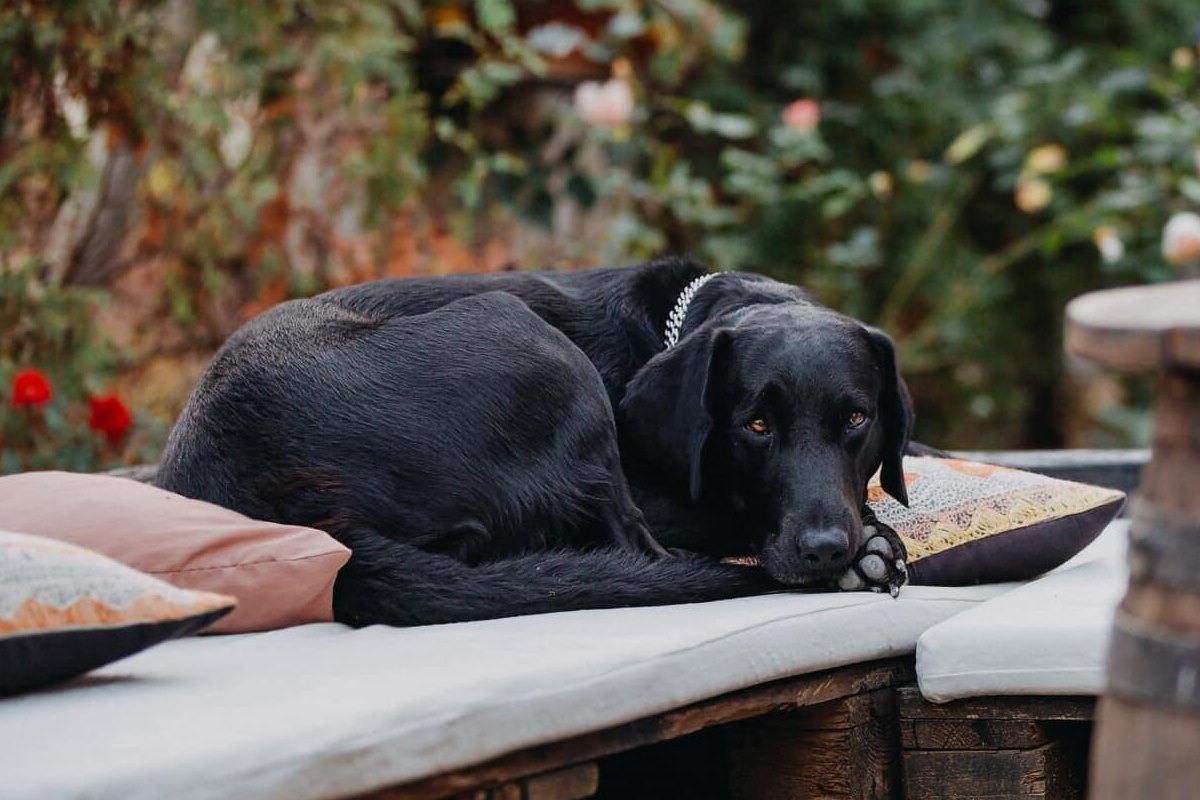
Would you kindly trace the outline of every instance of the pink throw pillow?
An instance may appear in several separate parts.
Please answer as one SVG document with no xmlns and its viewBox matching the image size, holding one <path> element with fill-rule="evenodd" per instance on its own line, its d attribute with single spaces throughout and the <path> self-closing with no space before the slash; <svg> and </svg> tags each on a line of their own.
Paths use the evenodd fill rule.
<svg viewBox="0 0 1200 800">
<path fill-rule="evenodd" d="M 310 528 L 257 521 L 233 511 L 124 478 L 60 472 L 35 472 L 0 477 L 0 528 L 62 540 L 94 551 L 181 588 L 231 595 L 239 600 L 237 608 L 210 628 L 211 632 L 231 633 L 257 631 L 332 620 L 332 589 L 337 572 L 348 560 L 351 551 L 324 532 Z"/>
</svg>

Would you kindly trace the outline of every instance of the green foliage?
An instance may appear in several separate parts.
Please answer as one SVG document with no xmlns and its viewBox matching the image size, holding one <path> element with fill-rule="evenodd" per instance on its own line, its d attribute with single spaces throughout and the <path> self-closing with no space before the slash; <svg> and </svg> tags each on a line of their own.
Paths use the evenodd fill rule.
<svg viewBox="0 0 1200 800">
<path fill-rule="evenodd" d="M 47 369 L 59 391 L 35 443 L 11 411 L 0 423 L 0 471 L 54 462 L 93 466 L 114 454 L 73 455 L 69 410 L 125 366 L 89 322 L 95 295 L 76 284 L 104 285 L 131 263 L 150 264 L 167 277 L 160 302 L 169 321 L 203 340 L 213 310 L 231 299 L 310 294 L 335 282 L 344 257 L 325 241 L 314 256 L 299 255 L 294 220 L 328 231 L 359 213 L 370 258 L 383 263 L 396 219 L 441 215 L 464 242 L 476 245 L 496 218 L 546 227 L 565 202 L 606 219 L 603 249 L 563 242 L 569 261 L 610 264 L 683 249 L 720 268 L 761 271 L 809 286 L 828 302 L 895 335 L 922 414 L 918 436 L 945 446 L 1056 446 L 1067 429 L 1099 425 L 1109 444 L 1129 441 L 1140 420 L 1125 414 L 1081 423 L 1064 375 L 1060 339 L 1062 306 L 1089 288 L 1169 278 L 1158 252 L 1161 227 L 1169 213 L 1200 203 L 1195 157 L 1200 119 L 1196 42 L 1187 37 L 1200 15 L 1191 0 L 1005 0 L 832 0 L 781 10 L 779 3 L 696 0 L 329 0 L 111 2 L 74 0 L 0 7 L 0 303 L 4 303 L 0 382 L 29 365 Z M 136 242 L 100 274 L 57 262 L 47 247 L 71 203 L 102 186 L 116 152 L 128 152 L 136 172 Z M 598 124 L 570 110 L 570 92 L 581 80 L 611 75 L 628 85 L 635 102 L 628 120 Z M 820 125 L 785 123 L 783 109 L 802 97 L 819 102 Z M 1098 230 L 1119 238 L 1125 253 L 1105 262 L 1094 245 Z M 553 99 L 556 112 L 536 111 L 533 96 Z M 131 444 L 120 456 L 133 460 L 151 452 Z"/>
<path fill-rule="evenodd" d="M 251 294 L 283 272 L 294 293 L 310 293 L 324 286 L 280 260 L 280 231 L 265 232 L 268 208 L 283 198 L 283 182 L 295 159 L 298 106 L 319 126 L 325 113 L 335 113 L 348 144 L 336 153 L 348 184 L 365 187 L 366 214 L 375 221 L 404 203 L 425 178 L 421 152 L 427 136 L 427 115 L 412 80 L 413 32 L 425 24 L 418 4 L 401 0 L 332 3 L 278 2 L 80 2 L 4 4 L 0 14 L 0 235 L 0 334 L 0 386 L 6 406 L 0 412 L 0 472 L 57 466 L 81 470 L 148 460 L 161 445 L 165 425 L 140 413 L 134 432 L 116 447 L 87 428 L 87 396 L 98 393 L 127 363 L 92 324 L 91 313 L 102 294 L 76 285 L 104 283 L 129 263 L 114 256 L 108 269 L 78 270 L 84 249 L 56 266 L 43 252 L 70 224 L 70 203 L 93 194 L 120 154 L 132 163 L 137 182 L 133 215 L 141 220 L 137 256 L 156 260 L 168 277 L 161 301 L 170 321 L 204 336 L 202 313 L 237 285 Z M 49 374 L 56 399 L 43 409 L 8 406 L 8 384 L 17 371 L 34 366 Z M 126 231 L 96 228 L 88 234 L 126 236 Z M 127 199 L 102 197 L 98 203 L 130 203 Z M 244 121 L 251 114 L 261 123 L 251 128 Z M 78 207 L 92 214 L 86 198 Z"/>
<path fill-rule="evenodd" d="M 730 3 L 721 13 L 745 33 L 744 46 L 709 53 L 694 68 L 664 75 L 650 68 L 635 75 L 643 107 L 618 139 L 606 130 L 588 132 L 604 141 L 615 171 L 594 182 L 600 199 L 616 194 L 633 200 L 639 211 L 612 241 L 614 258 L 647 256 L 664 245 L 693 252 L 720 268 L 763 271 L 810 286 L 831 305 L 879 324 L 896 336 L 922 412 L 918 434 L 934 442 L 965 447 L 1061 445 L 1066 421 L 1080 412 L 1067 401 L 1060 336 L 1062 309 L 1069 298 L 1090 289 L 1171 277 L 1158 252 L 1160 231 L 1168 215 L 1197 202 L 1198 75 L 1195 42 L 1185 34 L 1200 20 L 1200 8 L 1187 2 L 1025 3 L 842 0 L 783 15 L 775 2 Z M 819 98 L 824 115 L 814 131 L 791 131 L 780 119 L 780 108 L 799 97 Z M 1124 256 L 1105 264 L 1092 242 L 1097 230 L 1108 230 L 1124 242 Z"/>
</svg>

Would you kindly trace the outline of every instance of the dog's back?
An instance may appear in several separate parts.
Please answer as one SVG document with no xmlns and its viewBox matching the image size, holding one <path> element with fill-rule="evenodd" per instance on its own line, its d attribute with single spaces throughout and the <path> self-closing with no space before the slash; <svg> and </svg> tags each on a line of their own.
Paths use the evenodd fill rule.
<svg viewBox="0 0 1200 800">
<path fill-rule="evenodd" d="M 366 525 L 418 544 L 434 543 L 456 525 L 480 526 L 495 536 L 489 546 L 496 556 L 515 546 L 503 534 L 517 529 L 544 536 L 559 529 L 584 530 L 590 498 L 601 496 L 620 460 L 612 440 L 613 421 L 597 373 L 579 350 L 510 295 L 492 293 L 459 300 L 429 313 L 410 317 L 371 317 L 319 299 L 290 302 L 267 312 L 230 339 L 213 360 L 170 436 L 158 477 L 160 485 L 186 495 L 212 501 L 257 518 L 323 527 L 332 531 Z"/>
</svg>

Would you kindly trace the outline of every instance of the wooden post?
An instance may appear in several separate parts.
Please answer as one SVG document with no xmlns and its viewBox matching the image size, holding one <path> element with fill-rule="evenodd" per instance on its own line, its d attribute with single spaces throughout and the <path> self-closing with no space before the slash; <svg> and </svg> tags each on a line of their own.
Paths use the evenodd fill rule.
<svg viewBox="0 0 1200 800">
<path fill-rule="evenodd" d="M 1067 306 L 1067 350 L 1109 368 L 1132 372 L 1154 370 L 1158 375 L 1151 460 L 1134 503 L 1130 536 L 1131 584 L 1116 615 L 1108 668 L 1108 688 L 1099 705 L 1092 755 L 1090 787 L 1094 799 L 1147 798 L 1169 800 L 1195 797 L 1200 783 L 1200 280 L 1087 294 Z"/>
</svg>

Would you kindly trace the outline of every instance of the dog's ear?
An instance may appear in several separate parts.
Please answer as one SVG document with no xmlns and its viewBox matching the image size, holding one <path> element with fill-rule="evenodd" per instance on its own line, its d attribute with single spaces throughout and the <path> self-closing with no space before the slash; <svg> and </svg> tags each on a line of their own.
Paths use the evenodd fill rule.
<svg viewBox="0 0 1200 800">
<path fill-rule="evenodd" d="M 623 434 L 631 438 L 646 457 L 681 475 L 686 475 L 691 498 L 696 501 L 700 496 L 704 447 L 713 428 L 713 418 L 708 395 L 717 369 L 732 333 L 729 329 L 699 330 L 681 340 L 678 345 L 655 356 L 635 376 L 628 386 L 618 409 Z"/>
<path fill-rule="evenodd" d="M 881 485 L 884 490 L 903 505 L 908 506 L 908 500 L 903 469 L 903 457 L 908 445 L 914 416 L 909 392 L 898 370 L 894 344 L 890 337 L 880 330 L 865 326 L 868 333 L 882 380 L 879 414 L 884 434 L 881 469 Z"/>
</svg>

